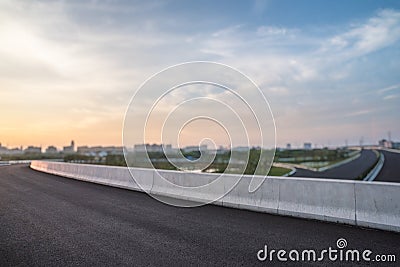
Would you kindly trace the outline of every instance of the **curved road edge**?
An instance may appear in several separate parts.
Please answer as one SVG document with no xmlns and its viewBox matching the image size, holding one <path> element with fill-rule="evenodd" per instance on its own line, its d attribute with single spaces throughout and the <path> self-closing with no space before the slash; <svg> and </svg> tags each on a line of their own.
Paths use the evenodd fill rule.
<svg viewBox="0 0 400 267">
<path fill-rule="evenodd" d="M 385 161 L 385 157 L 384 157 L 383 153 L 379 152 L 379 159 L 377 163 L 374 167 L 366 176 L 363 180 L 366 181 L 373 181 L 378 175 L 383 167 Z"/>
</svg>

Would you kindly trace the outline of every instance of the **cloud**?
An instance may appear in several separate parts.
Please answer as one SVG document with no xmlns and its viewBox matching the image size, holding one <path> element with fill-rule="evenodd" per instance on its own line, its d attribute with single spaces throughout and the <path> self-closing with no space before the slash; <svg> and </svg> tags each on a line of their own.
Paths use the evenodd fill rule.
<svg viewBox="0 0 400 267">
<path fill-rule="evenodd" d="M 287 34 L 289 30 L 288 29 L 283 27 L 269 26 L 262 26 L 258 28 L 257 29 L 257 34 L 260 36 L 268 36 L 285 35 Z"/>
<path fill-rule="evenodd" d="M 345 35 L 349 39 L 356 39 L 354 43 L 355 48 L 367 53 L 380 49 L 384 47 L 389 46 L 399 40 L 400 36 L 400 12 L 395 11 L 391 10 L 383 10 L 379 12 L 378 11 L 378 15 L 368 20 L 368 22 L 360 27 L 354 29 Z"/>
<path fill-rule="evenodd" d="M 276 86 L 278 87 L 268 87 L 268 89 L 267 89 L 269 93 L 278 95 L 287 96 L 289 95 L 289 91 L 288 88 L 280 86 Z"/>
<path fill-rule="evenodd" d="M 399 98 L 399 95 L 397 95 L 391 94 L 393 95 L 388 95 L 383 98 L 385 100 L 390 100 L 394 99 Z"/>
<path fill-rule="evenodd" d="M 349 113 L 344 116 L 351 117 L 365 115 L 369 114 L 373 112 L 373 110 L 369 109 L 364 109 L 366 110 L 361 110 Z"/>
<path fill-rule="evenodd" d="M 385 9 L 380 11 L 373 17 L 369 19 L 364 23 L 354 24 L 345 32 L 331 37 L 321 48 L 320 52 L 327 53 L 335 52 L 335 56 L 339 56 L 347 58 L 358 57 L 381 49 L 392 45 L 400 39 L 400 12 L 395 10 Z"/>
<path fill-rule="evenodd" d="M 396 85 L 389 86 L 378 90 L 379 93 L 382 93 L 398 89 L 400 89 L 400 84 L 394 84 Z"/>
<path fill-rule="evenodd" d="M 296 132 L 302 124 L 314 126 L 332 117 L 348 118 L 375 114 L 376 107 L 382 104 L 375 98 L 378 92 L 381 101 L 397 99 L 397 94 L 383 95 L 399 88 L 398 79 L 399 62 L 392 50 L 398 48 L 400 37 L 400 11 L 388 9 L 380 10 L 370 18 L 355 24 L 337 25 L 335 33 L 330 33 L 327 26 L 319 26 L 319 34 L 303 25 L 294 28 L 275 23 L 261 25 L 244 22 L 237 19 L 229 21 L 220 16 L 217 24 L 204 23 L 193 31 L 190 13 L 172 17 L 163 3 L 135 4 L 119 3 L 59 2 L 1 1 L 0 6 L 0 39 L 0 113 L 16 115 L 4 122 L 10 125 L 33 125 L 35 117 L 49 116 L 45 127 L 64 127 L 75 122 L 80 133 L 90 137 L 93 125 L 100 129 L 103 121 L 113 121 L 112 136 L 117 136 L 121 129 L 116 126 L 121 119 L 130 98 L 139 85 L 151 75 L 168 66 L 186 61 L 197 60 L 217 61 L 231 65 L 247 74 L 260 86 L 280 120 L 284 119 L 284 132 Z M 394 101 L 387 101 L 383 112 L 390 113 L 400 112 Z M 262 12 L 268 9 L 267 1 L 256 1 L 253 12 Z M 385 74 L 374 76 L 376 67 Z M 110 139 L 110 143 L 121 141 Z M 381 51 L 390 51 L 383 55 Z M 313 118 L 309 122 L 304 118 Z M 358 111 L 352 112 L 348 107 Z"/>
<path fill-rule="evenodd" d="M 212 34 L 212 37 L 221 37 L 228 36 L 238 31 L 242 26 L 243 25 L 235 25 L 217 31 Z"/>
</svg>

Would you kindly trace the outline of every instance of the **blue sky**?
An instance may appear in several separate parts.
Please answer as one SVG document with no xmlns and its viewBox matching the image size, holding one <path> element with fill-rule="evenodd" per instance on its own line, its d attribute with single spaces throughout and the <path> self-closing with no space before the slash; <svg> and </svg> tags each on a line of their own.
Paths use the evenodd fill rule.
<svg viewBox="0 0 400 267">
<path fill-rule="evenodd" d="M 0 127 L 0 142 L 12 146 L 33 144 L 46 146 L 52 144 L 60 146 L 74 139 L 78 144 L 120 144 L 123 117 L 130 98 L 141 83 L 153 74 L 171 65 L 194 60 L 210 60 L 230 65 L 245 73 L 257 83 L 269 101 L 276 120 L 278 146 L 290 143 L 295 146 L 307 142 L 323 145 L 357 144 L 361 137 L 365 143 L 375 143 L 390 131 L 393 139 L 400 140 L 400 126 L 398 116 L 400 112 L 400 1 L 152 1 L 6 1 L 0 1 L 0 112 L 2 116 Z"/>
</svg>

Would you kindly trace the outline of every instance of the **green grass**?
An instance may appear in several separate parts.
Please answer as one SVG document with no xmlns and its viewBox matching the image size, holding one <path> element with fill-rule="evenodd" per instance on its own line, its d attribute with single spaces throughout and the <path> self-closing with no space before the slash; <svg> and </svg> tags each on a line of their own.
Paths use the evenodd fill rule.
<svg viewBox="0 0 400 267">
<path fill-rule="evenodd" d="M 291 169 L 280 167 L 278 167 L 272 166 L 268 174 L 270 176 L 283 176 L 283 175 L 288 173 L 292 170 Z"/>
</svg>

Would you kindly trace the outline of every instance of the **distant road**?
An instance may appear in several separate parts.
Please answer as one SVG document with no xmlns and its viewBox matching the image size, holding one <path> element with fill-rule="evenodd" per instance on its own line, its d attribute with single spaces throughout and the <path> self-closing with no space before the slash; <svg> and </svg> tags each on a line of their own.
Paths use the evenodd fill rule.
<svg viewBox="0 0 400 267">
<path fill-rule="evenodd" d="M 266 245 L 271 249 L 315 249 L 320 251 L 329 247 L 336 248 L 337 238 L 345 238 L 352 249 L 371 249 L 374 253 L 393 254 L 400 260 L 399 246 L 400 242 L 400 234 L 391 232 L 365 229 L 349 226 L 259 213 L 210 205 L 198 208 L 177 208 L 160 203 L 143 193 L 99 185 L 32 171 L 28 166 L 15 165 L 0 167 L 0 266 L 123 266 L 242 266 L 257 265 L 261 266 L 274 265 L 269 262 L 259 263 L 255 254 Z M 299 262 L 297 266 L 309 265 L 310 263 Z M 331 262 L 326 261 L 318 264 L 326 265 Z M 336 267 L 345 264 L 336 262 Z"/>
<path fill-rule="evenodd" d="M 337 167 L 320 172 L 310 171 L 311 170 L 297 168 L 296 173 L 292 176 L 297 177 L 324 178 L 343 179 L 355 179 L 369 168 L 375 163 L 377 158 L 375 153 L 371 150 L 362 150 L 360 157 L 352 161 Z"/>
<path fill-rule="evenodd" d="M 375 179 L 375 181 L 397 182 L 400 182 L 400 153 L 391 152 L 383 150 L 379 151 L 382 152 L 385 158 L 385 161 L 383 167 L 378 175 Z"/>
</svg>

